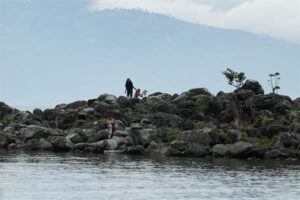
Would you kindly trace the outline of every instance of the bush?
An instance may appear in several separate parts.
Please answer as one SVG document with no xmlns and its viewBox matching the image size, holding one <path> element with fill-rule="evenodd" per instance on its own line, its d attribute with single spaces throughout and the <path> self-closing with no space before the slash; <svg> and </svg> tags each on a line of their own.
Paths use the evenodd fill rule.
<svg viewBox="0 0 300 200">
<path fill-rule="evenodd" d="M 182 132 L 179 128 L 175 127 L 163 127 L 160 129 L 161 135 L 162 133 L 162 138 L 161 138 L 163 142 L 171 142 L 175 140 L 176 140 L 176 139 Z"/>
<path fill-rule="evenodd" d="M 197 108 L 200 110 L 198 111 L 204 112 L 208 110 L 209 108 L 211 97 L 207 96 L 200 96 L 202 97 L 198 97 L 195 103 Z"/>
<path fill-rule="evenodd" d="M 137 103 L 134 107 L 134 111 L 138 113 L 143 113 L 147 112 L 147 111 L 143 102 L 141 102 Z"/>
<path fill-rule="evenodd" d="M 260 138 L 254 145 L 255 148 L 260 149 L 270 149 L 276 146 L 278 142 L 278 138 L 274 137 L 270 139 L 270 138 L 263 137 L 265 138 Z"/>
<path fill-rule="evenodd" d="M 258 116 L 254 119 L 254 123 L 255 125 L 264 129 L 266 129 L 268 120 L 270 119 L 269 117 L 263 114 L 262 114 Z"/>
<path fill-rule="evenodd" d="M 205 127 L 205 123 L 202 121 L 197 121 L 195 124 L 195 128 L 196 130 L 201 129 L 203 129 Z"/>
<path fill-rule="evenodd" d="M 224 129 L 219 129 L 218 131 L 218 135 L 221 142 L 221 143 L 226 144 L 231 144 L 233 143 L 233 139 L 228 135 Z"/>
</svg>

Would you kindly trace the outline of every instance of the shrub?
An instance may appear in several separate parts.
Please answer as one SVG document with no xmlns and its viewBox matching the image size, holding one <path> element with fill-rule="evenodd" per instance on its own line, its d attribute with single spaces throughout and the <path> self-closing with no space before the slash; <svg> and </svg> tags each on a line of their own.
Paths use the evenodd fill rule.
<svg viewBox="0 0 300 200">
<path fill-rule="evenodd" d="M 236 72 L 233 70 L 229 68 L 227 68 L 227 70 L 222 72 L 223 76 L 224 74 L 228 81 L 228 84 L 234 87 L 239 88 L 243 85 L 246 78 L 245 73 L 241 72 Z"/>
<path fill-rule="evenodd" d="M 198 111 L 205 112 L 207 110 L 208 110 L 210 103 L 211 97 L 207 96 L 200 96 L 202 97 L 198 97 L 195 103 L 197 108 L 200 110 Z"/>
<path fill-rule="evenodd" d="M 134 107 L 134 111 L 138 113 L 145 113 L 147 111 L 143 102 L 141 102 L 137 103 Z"/>
<path fill-rule="evenodd" d="M 264 138 L 260 138 L 254 145 L 255 148 L 262 149 L 270 149 L 276 146 L 278 142 L 278 138 L 276 137 L 270 138 L 272 139 L 265 137 Z"/>
<path fill-rule="evenodd" d="M 175 127 L 162 127 L 160 131 L 162 132 L 163 136 L 163 137 L 162 141 L 165 142 L 171 142 L 177 138 L 182 132 L 179 128 Z"/>
<path fill-rule="evenodd" d="M 196 131 L 198 129 L 203 129 L 205 127 L 205 123 L 202 121 L 198 121 L 195 123 L 195 127 Z"/>
</svg>

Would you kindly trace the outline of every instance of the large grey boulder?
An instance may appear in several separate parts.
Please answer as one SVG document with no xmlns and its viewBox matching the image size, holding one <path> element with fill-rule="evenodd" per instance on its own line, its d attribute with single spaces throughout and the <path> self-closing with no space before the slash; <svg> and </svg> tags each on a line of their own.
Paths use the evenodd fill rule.
<svg viewBox="0 0 300 200">
<path fill-rule="evenodd" d="M 203 95 L 212 96 L 212 95 L 208 89 L 206 88 L 192 88 L 194 89 L 190 89 L 188 92 L 192 93 L 194 96 L 199 95 Z"/>
<path fill-rule="evenodd" d="M 146 147 L 153 141 L 157 141 L 159 140 L 157 130 L 155 129 L 139 129 L 135 130 L 131 130 L 130 134 L 128 135 L 132 138 L 135 145 L 143 145 L 141 146 Z"/>
<path fill-rule="evenodd" d="M 238 142 L 230 146 L 229 152 L 232 157 L 243 158 L 248 157 L 253 147 L 253 145 L 249 143 L 245 142 Z"/>
<path fill-rule="evenodd" d="M 143 121 L 147 121 L 151 123 L 157 127 L 167 126 L 174 125 L 178 127 L 182 124 L 183 120 L 181 117 L 173 114 L 164 113 L 160 112 L 156 113 L 151 113 L 143 115 Z"/>
<path fill-rule="evenodd" d="M 78 115 L 78 119 L 84 119 L 82 120 L 91 119 L 89 118 L 93 119 L 94 118 L 96 113 L 95 108 L 87 107 L 89 108 L 84 108 L 79 111 Z"/>
<path fill-rule="evenodd" d="M 258 81 L 252 80 L 247 80 L 242 87 L 237 90 L 237 91 L 240 90 L 252 90 L 256 95 L 263 94 L 264 94 L 264 91 L 262 87 Z"/>
<path fill-rule="evenodd" d="M 99 101 L 104 101 L 105 103 L 112 104 L 116 104 L 117 102 L 117 97 L 115 95 L 109 94 L 103 94 L 102 96 L 101 94 L 98 98 Z"/>
<path fill-rule="evenodd" d="M 207 155 L 208 153 L 205 146 L 201 144 L 189 142 L 183 141 L 174 141 L 171 143 L 171 147 L 167 150 L 166 155 L 171 156 L 180 156 L 197 157 L 203 157 Z"/>
<path fill-rule="evenodd" d="M 2 120 L 6 115 L 13 114 L 13 112 L 16 110 L 12 108 L 3 102 L 0 101 L 0 120 Z"/>
<path fill-rule="evenodd" d="M 73 102 L 69 104 L 63 106 L 62 109 L 78 109 L 86 106 L 87 104 L 87 102 L 85 101 L 77 101 Z"/>
<path fill-rule="evenodd" d="M 300 136 L 299 134 L 295 134 L 290 132 L 282 132 L 281 134 L 280 132 L 279 139 L 280 137 L 280 142 L 284 147 L 288 148 L 293 147 L 297 148 L 300 143 Z"/>
<path fill-rule="evenodd" d="M 172 100 L 172 103 L 176 104 L 187 101 L 193 96 L 194 96 L 194 93 L 188 92 L 184 92 L 179 95 L 179 96 Z"/>
<path fill-rule="evenodd" d="M 281 158 L 285 158 L 289 156 L 285 153 L 284 153 L 277 149 L 272 149 L 274 150 L 267 151 L 265 155 L 266 158 L 272 158 L 270 159 Z"/>
<path fill-rule="evenodd" d="M 98 141 L 100 142 L 88 143 L 78 143 L 73 146 L 72 150 L 75 151 L 90 153 L 103 153 L 104 151 L 104 145 L 103 141 Z"/>
<path fill-rule="evenodd" d="M 66 137 L 66 140 L 72 143 L 73 144 L 82 143 L 86 141 L 80 136 L 81 133 L 79 132 L 74 131 L 70 132 Z"/>
<path fill-rule="evenodd" d="M 23 128 L 20 129 L 20 137 L 25 139 L 26 140 L 35 138 L 36 139 L 43 138 L 47 138 L 49 136 L 57 134 L 52 130 L 41 126 L 34 125 L 30 125 L 30 126 Z"/>
<path fill-rule="evenodd" d="M 216 144 L 211 150 L 211 151 L 214 157 L 215 156 L 225 156 L 228 152 L 229 148 L 228 150 L 228 146 L 221 144 Z"/>
<path fill-rule="evenodd" d="M 145 154 L 145 150 L 143 146 L 139 145 L 135 146 L 132 146 L 127 149 L 127 153 L 129 154 L 136 155 L 141 155 Z"/>
<path fill-rule="evenodd" d="M 201 144 L 206 146 L 211 144 L 211 140 L 212 142 L 211 137 L 209 133 L 210 132 L 203 129 L 198 129 L 200 130 L 186 131 L 180 134 L 177 138 L 178 141 L 191 142 Z"/>
<path fill-rule="evenodd" d="M 258 95 L 254 96 L 247 100 L 246 105 L 251 107 L 255 110 L 268 110 L 270 111 L 282 113 L 283 111 L 289 109 L 290 106 L 292 101 L 290 97 L 282 95 L 270 93 L 271 94 L 263 95 Z"/>
<path fill-rule="evenodd" d="M 26 142 L 24 148 L 31 150 L 48 151 L 52 151 L 54 150 L 52 144 L 47 140 L 43 138 L 39 139 L 31 139 Z"/>
<path fill-rule="evenodd" d="M 84 142 L 90 143 L 97 142 L 101 140 L 109 138 L 108 137 L 108 129 L 98 130 L 99 131 L 92 129 L 81 129 L 79 132 L 80 137 L 84 140 Z"/>
<path fill-rule="evenodd" d="M 61 129 L 64 129 L 69 128 L 73 126 L 77 119 L 78 114 L 78 110 L 70 109 L 68 110 L 61 110 L 61 111 L 58 115 L 55 120 L 56 126 Z"/>
<path fill-rule="evenodd" d="M 64 136 L 55 136 L 50 138 L 52 139 L 50 140 L 53 147 L 55 151 L 66 151 L 70 150 L 73 145 L 74 144 L 69 144 L 68 142 Z"/>
</svg>

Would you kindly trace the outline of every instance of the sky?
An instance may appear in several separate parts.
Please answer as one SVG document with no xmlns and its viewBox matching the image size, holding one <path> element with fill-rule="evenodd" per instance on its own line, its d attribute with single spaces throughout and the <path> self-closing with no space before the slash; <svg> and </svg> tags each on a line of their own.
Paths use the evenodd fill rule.
<svg viewBox="0 0 300 200">
<path fill-rule="evenodd" d="M 170 16 L 189 22 L 203 24 L 221 28 L 236 29 L 258 34 L 262 34 L 281 39 L 283 39 L 300 44 L 300 0 L 150 0 L 96 0 L 90 5 L 90 9 L 96 11 L 102 11 L 106 9 L 139 9 L 154 13 L 164 14 Z"/>
<path fill-rule="evenodd" d="M 296 98 L 300 96 L 300 65 L 299 0 L 293 0 L 179 0 L 108 0 L 0 0 L 0 101 L 23 110 L 31 110 L 37 107 L 44 109 L 62 103 L 69 103 L 77 100 L 94 98 L 104 93 L 110 93 L 118 96 L 124 94 L 124 86 L 126 78 L 131 77 L 135 86 L 153 92 L 160 91 L 170 93 L 180 93 L 194 87 L 206 87 L 214 94 L 222 90 L 228 92 L 234 89 L 226 83 L 221 71 L 229 67 L 237 71 L 244 71 L 248 79 L 256 79 L 261 83 L 267 93 L 271 91 L 267 81 L 269 73 L 281 72 L 280 93 Z"/>
</svg>

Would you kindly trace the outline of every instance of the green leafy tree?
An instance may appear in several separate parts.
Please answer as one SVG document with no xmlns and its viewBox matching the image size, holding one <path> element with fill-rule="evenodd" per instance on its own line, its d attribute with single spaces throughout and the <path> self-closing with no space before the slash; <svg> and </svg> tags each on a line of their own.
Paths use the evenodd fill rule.
<svg viewBox="0 0 300 200">
<path fill-rule="evenodd" d="M 227 70 L 222 72 L 223 76 L 224 74 L 228 81 L 228 84 L 236 88 L 240 88 L 243 85 L 246 78 L 245 73 L 241 72 L 237 72 L 229 68 L 227 68 Z"/>
<path fill-rule="evenodd" d="M 269 75 L 270 79 L 268 80 L 270 84 L 270 86 L 272 90 L 273 93 L 276 93 L 274 92 L 278 93 L 278 91 L 280 88 L 279 84 L 280 78 L 280 74 L 281 73 L 277 72 L 273 74 L 271 74 Z"/>
</svg>

